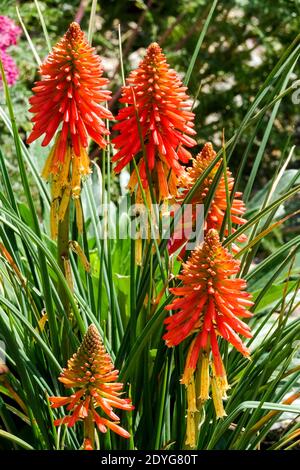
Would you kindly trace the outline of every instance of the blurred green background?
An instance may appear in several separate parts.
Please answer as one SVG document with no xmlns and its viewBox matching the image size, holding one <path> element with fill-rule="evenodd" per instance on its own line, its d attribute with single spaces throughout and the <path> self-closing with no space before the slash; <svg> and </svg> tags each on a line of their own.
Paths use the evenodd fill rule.
<svg viewBox="0 0 300 470">
<path fill-rule="evenodd" d="M 209 139 L 219 148 L 223 128 L 227 139 L 231 137 L 241 121 L 254 97 L 283 52 L 300 31 L 300 0 L 228 0 L 219 1 L 197 60 L 189 85 L 189 92 L 192 98 L 197 98 L 194 107 L 199 146 Z M 187 69 L 198 38 L 212 3 L 206 0 L 99 0 L 93 42 L 102 58 L 106 74 L 109 78 L 113 97 L 111 104 L 112 111 L 116 114 L 121 81 L 119 65 L 118 26 L 121 23 L 125 73 L 136 67 L 149 43 L 156 41 L 162 46 L 170 64 L 183 78 Z M 295 104 L 289 96 L 281 104 L 266 149 L 261 168 L 255 182 L 256 190 L 265 185 L 273 174 L 284 149 L 300 143 L 300 129 L 299 104 Z M 20 68 L 20 80 L 11 90 L 17 116 L 18 126 L 25 136 L 30 128 L 30 117 L 28 111 L 28 99 L 33 82 L 37 77 L 37 67 L 24 34 L 18 44 L 9 50 Z M 44 16 L 51 40 L 52 45 L 63 35 L 71 21 L 77 20 L 86 31 L 92 0 L 40 0 L 39 4 Z M 9 16 L 17 21 L 16 4 L 41 59 L 48 54 L 35 4 L 32 0 L 1 0 L 0 14 Z M 6 154 L 10 156 L 12 177 L 17 192 L 19 183 L 18 177 L 14 173 L 14 157 L 11 153 L 11 141 L 0 122 L 0 144 Z M 251 165 L 259 147 L 269 116 L 267 112 L 265 123 L 258 131 L 247 162 L 246 177 L 251 169 Z M 249 141 L 251 129 L 243 134 L 240 146 L 230 164 L 233 173 Z M 296 149 L 291 168 L 299 168 L 299 154 Z M 291 83 L 300 76 L 299 68 L 291 78 Z M 93 148 L 92 156 L 96 158 L 98 150 Z"/>
</svg>

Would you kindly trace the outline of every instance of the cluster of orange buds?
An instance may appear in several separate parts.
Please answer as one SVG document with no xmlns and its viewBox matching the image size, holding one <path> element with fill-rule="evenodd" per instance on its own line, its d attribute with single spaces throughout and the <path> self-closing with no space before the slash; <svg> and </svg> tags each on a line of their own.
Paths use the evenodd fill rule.
<svg viewBox="0 0 300 470">
<path fill-rule="evenodd" d="M 148 177 L 150 175 L 157 202 L 177 196 L 178 179 L 185 169 L 181 164 L 190 161 L 191 155 L 185 147 L 193 147 L 197 142 L 190 136 L 195 134 L 193 121 L 194 115 L 190 110 L 191 106 L 186 91 L 176 72 L 170 68 L 162 51 L 157 43 L 153 43 L 148 47 L 145 57 L 141 62 L 136 70 L 132 71 L 122 91 L 120 102 L 128 105 L 121 109 L 116 117 L 119 122 L 113 128 L 120 133 L 112 140 L 118 152 L 112 157 L 117 164 L 114 170 L 118 173 L 137 156 L 137 165 L 141 181 L 149 201 L 149 184 Z M 138 177 L 134 169 L 129 182 L 129 188 L 132 192 L 138 184 Z M 138 187 L 137 199 L 141 201 L 141 193 Z"/>
<path fill-rule="evenodd" d="M 27 140 L 28 145 L 45 133 L 42 146 L 49 145 L 60 125 L 62 125 L 56 136 L 55 143 L 47 159 L 42 175 L 46 180 L 50 180 L 52 184 L 51 231 L 53 239 L 57 237 L 58 222 L 63 220 L 71 198 L 74 199 L 78 229 L 82 232 L 82 217 L 80 201 L 81 179 L 90 173 L 90 162 L 87 152 L 89 136 L 103 149 L 106 145 L 105 136 L 110 133 L 103 121 L 114 117 L 102 104 L 110 98 L 110 91 L 101 89 L 108 84 L 108 80 L 101 76 L 103 72 L 100 57 L 95 54 L 95 49 L 89 45 L 79 25 L 74 22 L 60 41 L 54 46 L 52 51 L 40 68 L 41 80 L 35 83 L 33 90 L 34 94 L 29 100 L 31 105 L 30 112 L 36 115 L 31 119 L 34 123 L 33 129 Z"/>
<path fill-rule="evenodd" d="M 249 326 L 240 319 L 253 316 L 247 309 L 253 305 L 250 294 L 245 291 L 246 283 L 243 279 L 231 277 L 238 274 L 240 262 L 234 259 L 232 254 L 220 244 L 218 232 L 214 229 L 210 229 L 206 234 L 204 242 L 193 251 L 183 267 L 178 279 L 182 281 L 182 285 L 169 289 L 176 296 L 171 304 L 167 306 L 167 310 L 179 310 L 165 319 L 167 331 L 163 337 L 169 347 L 177 346 L 189 337 L 190 343 L 183 375 L 181 382 L 186 385 L 188 393 L 188 402 L 191 406 L 188 410 L 187 445 L 195 444 L 195 429 L 192 419 L 198 404 L 202 405 L 209 397 L 210 384 L 217 417 L 221 417 L 225 415 L 223 403 L 228 387 L 226 373 L 219 350 L 218 337 L 223 338 L 245 356 L 249 357 L 249 352 L 237 334 L 250 338 L 251 334 Z"/>
<path fill-rule="evenodd" d="M 118 370 L 115 370 L 110 357 L 107 353 L 97 329 L 94 325 L 90 325 L 86 334 L 78 350 L 68 362 L 67 368 L 63 370 L 58 380 L 63 383 L 65 387 L 74 389 L 75 393 L 66 397 L 49 397 L 52 408 L 55 408 L 66 405 L 70 414 L 62 418 L 58 419 L 53 423 L 57 426 L 65 423 L 69 427 L 73 426 L 79 421 L 84 421 L 84 439 L 83 448 L 86 450 L 93 450 L 95 445 L 94 440 L 95 429 L 94 424 L 103 433 L 107 433 L 107 428 L 125 438 L 129 438 L 130 434 L 119 425 L 120 420 L 113 410 L 113 408 L 129 411 L 134 409 L 130 399 L 120 397 L 123 388 L 123 384 L 118 382 Z"/>
</svg>

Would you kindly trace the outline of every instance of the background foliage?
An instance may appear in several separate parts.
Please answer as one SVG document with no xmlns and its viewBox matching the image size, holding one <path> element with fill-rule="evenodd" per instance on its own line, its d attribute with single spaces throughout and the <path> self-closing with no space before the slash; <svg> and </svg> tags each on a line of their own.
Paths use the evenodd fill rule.
<svg viewBox="0 0 300 470">
<path fill-rule="evenodd" d="M 199 95 L 195 106 L 196 118 L 195 122 L 200 146 L 209 138 L 214 144 L 220 145 L 222 128 L 229 137 L 237 127 L 260 86 L 262 81 L 272 69 L 285 48 L 291 43 L 299 30 L 300 0 L 277 0 L 275 9 L 273 0 L 228 0 L 219 2 L 212 22 L 204 39 L 202 51 L 197 59 L 189 87 L 192 97 Z M 125 74 L 137 65 L 145 47 L 152 41 L 158 41 L 167 55 L 169 62 L 179 73 L 184 74 L 188 67 L 196 42 L 211 5 L 206 0 L 178 1 L 109 0 L 98 4 L 95 27 L 94 44 L 104 60 L 106 72 L 111 80 L 112 93 L 118 93 L 121 81 L 118 65 L 118 42 L 117 25 L 121 22 L 123 43 Z M 281 106 L 272 131 L 257 183 L 264 184 L 272 173 L 281 154 L 283 143 L 290 139 L 290 144 L 298 144 L 300 137 L 299 108 L 287 99 Z M 43 0 L 39 2 L 53 45 L 74 18 L 81 19 L 82 27 L 87 30 L 91 2 L 75 0 L 60 2 L 60 0 Z M 21 79 L 15 87 L 13 96 L 18 124 L 25 133 L 29 129 L 28 98 L 32 84 L 38 73 L 24 34 L 19 44 L 12 52 L 18 63 L 21 71 Z M 46 57 L 47 51 L 34 2 L 30 0 L 3 0 L 0 12 L 17 20 L 15 5 L 19 5 L 20 13 L 41 58 Z M 247 163 L 249 172 L 263 135 L 261 130 L 257 135 Z M 236 166 L 249 140 L 250 132 L 245 132 L 232 165 Z M 293 76 L 295 80 L 300 73 L 296 67 Z M 113 111 L 117 108 L 116 95 L 113 101 Z M 299 155 L 297 151 L 295 157 L 299 168 Z M 264 123 L 269 118 L 267 113 Z"/>
</svg>

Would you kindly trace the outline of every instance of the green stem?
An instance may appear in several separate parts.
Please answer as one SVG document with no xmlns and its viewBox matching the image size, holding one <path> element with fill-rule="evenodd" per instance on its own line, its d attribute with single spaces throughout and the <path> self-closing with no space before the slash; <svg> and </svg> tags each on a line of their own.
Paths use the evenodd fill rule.
<svg viewBox="0 0 300 470">
<path fill-rule="evenodd" d="M 57 261 L 60 268 L 66 279 L 66 272 L 65 265 L 64 261 L 69 258 L 69 231 L 70 209 L 70 204 L 68 204 L 63 220 L 60 221 L 58 227 L 57 252 Z M 66 294 L 64 287 L 59 284 L 58 289 L 59 296 L 60 298 L 66 314 L 69 315 L 70 305 L 69 300 Z"/>
<path fill-rule="evenodd" d="M 88 439 L 90 442 L 92 448 L 94 449 L 95 447 L 95 430 L 93 420 L 93 416 L 91 411 L 89 409 L 88 414 L 88 415 L 84 420 L 84 439 Z"/>
</svg>

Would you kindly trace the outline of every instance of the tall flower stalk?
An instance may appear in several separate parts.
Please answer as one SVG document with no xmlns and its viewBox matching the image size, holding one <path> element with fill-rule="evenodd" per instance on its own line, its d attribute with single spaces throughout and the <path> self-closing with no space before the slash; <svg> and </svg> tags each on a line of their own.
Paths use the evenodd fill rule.
<svg viewBox="0 0 300 470">
<path fill-rule="evenodd" d="M 219 349 L 218 338 L 222 338 L 228 342 L 242 354 L 248 358 L 249 351 L 240 339 L 239 334 L 248 338 L 252 337 L 250 327 L 239 318 L 247 318 L 253 315 L 246 309 L 254 304 L 246 290 L 246 282 L 242 279 L 231 277 L 238 274 L 240 264 L 220 242 L 218 232 L 214 229 L 210 229 L 207 234 L 203 243 L 193 251 L 183 267 L 178 279 L 182 281 L 182 285 L 169 290 L 177 297 L 165 308 L 178 311 L 165 319 L 167 331 L 163 337 L 168 347 L 177 346 L 185 340 L 189 339 L 189 347 L 181 383 L 187 387 L 188 405 L 187 438 L 186 443 L 192 447 L 196 445 L 196 426 L 195 415 L 208 398 L 211 389 L 216 414 L 218 418 L 225 416 L 223 404 L 228 386 L 226 373 Z"/>
<path fill-rule="evenodd" d="M 67 410 L 71 413 L 63 418 L 55 420 L 54 424 L 57 426 L 65 424 L 69 427 L 73 427 L 78 421 L 83 421 L 84 425 L 84 436 L 83 449 L 92 451 L 95 447 L 95 425 L 101 433 L 106 433 L 108 429 L 125 438 L 129 438 L 130 434 L 119 425 L 120 420 L 113 410 L 113 408 L 129 411 L 134 409 L 130 399 L 120 397 L 123 388 L 123 384 L 118 382 L 118 371 L 115 369 L 110 357 L 106 352 L 98 331 L 95 325 L 90 325 L 86 334 L 79 348 L 69 361 L 67 368 L 63 370 L 59 378 L 66 388 L 75 390 L 70 396 L 60 397 L 49 397 L 52 409 L 67 405 Z"/>
<path fill-rule="evenodd" d="M 135 203 L 149 206 L 153 203 L 172 200 L 177 196 L 179 179 L 184 171 L 183 163 L 190 161 L 191 155 L 187 149 L 192 147 L 197 143 L 191 136 L 195 135 L 194 126 L 194 115 L 191 111 L 191 103 L 184 87 L 176 72 L 170 68 L 160 46 L 156 43 L 151 43 L 147 49 L 146 54 L 136 70 L 132 71 L 123 88 L 120 102 L 126 105 L 119 112 L 116 117 L 117 121 L 113 128 L 118 134 L 112 141 L 117 151 L 112 160 L 117 163 L 113 170 L 118 174 L 126 165 L 134 160 L 128 187 L 131 193 L 135 192 Z M 155 231 L 159 226 L 159 216 L 156 210 L 147 216 L 145 208 L 138 211 L 143 211 L 143 217 L 151 218 Z M 136 238 L 136 262 L 140 265 L 142 261 L 142 238 Z M 148 241 L 152 230 L 148 229 Z"/>
<path fill-rule="evenodd" d="M 64 219 L 71 197 L 75 202 L 78 230 L 82 231 L 82 218 L 79 198 L 80 194 L 81 178 L 87 176 L 90 172 L 87 150 L 89 136 L 103 149 L 107 145 L 104 136 L 110 134 L 103 119 L 112 119 L 112 114 L 102 104 L 110 98 L 110 92 L 101 88 L 109 83 L 107 79 L 102 77 L 102 67 L 100 58 L 95 54 L 95 49 L 88 44 L 84 34 L 77 23 L 72 23 L 64 36 L 54 47 L 52 51 L 40 68 L 41 80 L 35 83 L 33 90 L 34 96 L 30 98 L 30 111 L 36 115 L 31 119 L 34 123 L 33 129 L 27 140 L 28 145 L 45 133 L 42 146 L 49 145 L 61 124 L 61 129 L 57 134 L 54 145 L 51 150 L 42 173 L 44 178 L 52 182 L 51 229 L 53 238 L 57 237 L 58 223 Z"/>
<path fill-rule="evenodd" d="M 30 98 L 30 111 L 35 115 L 32 119 L 34 125 L 31 133 L 27 140 L 28 145 L 44 134 L 42 146 L 47 146 L 53 139 L 56 133 L 55 141 L 42 172 L 42 177 L 51 182 L 51 194 L 52 198 L 50 216 L 51 234 L 54 239 L 58 238 L 58 261 L 64 273 L 68 271 L 67 265 L 69 256 L 69 224 L 70 204 L 74 203 L 78 230 L 80 234 L 83 229 L 83 221 L 80 197 L 82 179 L 90 175 L 90 162 L 87 151 L 90 137 L 102 148 L 106 147 L 105 137 L 110 133 L 105 124 L 104 119 L 112 119 L 112 114 L 102 105 L 110 98 L 110 91 L 101 89 L 108 84 L 108 80 L 101 76 L 103 72 L 100 57 L 95 54 L 95 49 L 89 45 L 86 38 L 79 25 L 73 22 L 63 37 L 53 48 L 51 52 L 40 68 L 41 80 L 35 83 L 33 90 L 34 96 Z"/>
</svg>

